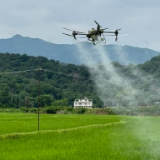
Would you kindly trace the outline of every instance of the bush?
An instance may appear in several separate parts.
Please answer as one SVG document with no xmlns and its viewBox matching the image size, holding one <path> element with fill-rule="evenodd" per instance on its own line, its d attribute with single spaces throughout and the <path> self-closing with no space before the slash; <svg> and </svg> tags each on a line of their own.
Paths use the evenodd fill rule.
<svg viewBox="0 0 160 160">
<path fill-rule="evenodd" d="M 115 115 L 115 113 L 112 109 L 108 108 L 104 109 L 105 112 L 110 115 Z"/>
<path fill-rule="evenodd" d="M 50 106 L 52 107 L 48 107 L 46 110 L 46 113 L 49 114 L 55 114 L 59 111 L 65 109 L 62 107 L 54 106 Z"/>
<path fill-rule="evenodd" d="M 85 108 L 77 108 L 79 109 L 75 109 L 75 112 L 79 114 L 81 114 L 85 113 L 87 109 Z"/>
<path fill-rule="evenodd" d="M 5 107 L 1 102 L 0 104 L 0 108 L 5 108 Z"/>
<path fill-rule="evenodd" d="M 37 113 L 38 109 L 34 107 L 32 108 L 30 108 L 29 107 L 28 112 L 33 113 Z"/>
<path fill-rule="evenodd" d="M 66 110 L 70 112 L 71 112 L 75 109 L 72 107 L 65 107 L 65 111 Z"/>
<path fill-rule="evenodd" d="M 28 108 L 26 107 L 20 107 L 19 109 L 23 112 L 28 112 Z"/>
<path fill-rule="evenodd" d="M 56 100 L 51 104 L 54 106 L 68 106 L 68 99 L 65 98 L 60 100 Z"/>
</svg>

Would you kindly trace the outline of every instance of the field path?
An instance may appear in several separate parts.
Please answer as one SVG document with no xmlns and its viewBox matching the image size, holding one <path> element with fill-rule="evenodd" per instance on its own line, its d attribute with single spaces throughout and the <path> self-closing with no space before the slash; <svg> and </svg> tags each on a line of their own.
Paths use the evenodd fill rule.
<svg viewBox="0 0 160 160">
<path fill-rule="evenodd" d="M 119 121 L 121 122 L 117 122 L 102 124 L 96 124 L 83 126 L 71 128 L 64 129 L 52 130 L 43 130 L 30 132 L 16 133 L 5 134 L 0 136 L 0 140 L 8 138 L 17 138 L 21 136 L 29 135 L 40 134 L 46 133 L 57 132 L 65 132 L 81 129 L 95 127 L 95 128 L 100 127 L 115 125 L 121 124 L 125 124 L 127 122 L 125 121 Z"/>
</svg>

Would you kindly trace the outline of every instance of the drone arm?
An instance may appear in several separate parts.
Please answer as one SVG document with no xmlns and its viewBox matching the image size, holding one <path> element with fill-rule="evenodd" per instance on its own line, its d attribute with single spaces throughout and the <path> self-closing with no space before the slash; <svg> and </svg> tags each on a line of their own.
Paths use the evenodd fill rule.
<svg viewBox="0 0 160 160">
<path fill-rule="evenodd" d="M 116 33 L 113 31 L 105 31 L 102 33 Z"/>
<path fill-rule="evenodd" d="M 76 35 L 72 35 L 64 33 L 62 33 L 62 34 L 73 37 L 76 41 Z"/>
<path fill-rule="evenodd" d="M 88 35 L 85 33 L 79 33 L 76 35 Z"/>
</svg>

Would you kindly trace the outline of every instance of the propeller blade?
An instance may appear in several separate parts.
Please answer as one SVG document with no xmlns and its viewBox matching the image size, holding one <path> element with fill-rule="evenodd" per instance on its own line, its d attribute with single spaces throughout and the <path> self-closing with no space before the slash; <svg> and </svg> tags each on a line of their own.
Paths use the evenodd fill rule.
<svg viewBox="0 0 160 160">
<path fill-rule="evenodd" d="M 73 38 L 73 35 L 65 34 L 67 33 L 61 33 L 68 36 L 72 36 Z"/>
<path fill-rule="evenodd" d="M 72 31 L 78 33 L 86 33 L 84 32 L 76 31 L 65 28 L 63 28 L 69 31 Z"/>
<path fill-rule="evenodd" d="M 103 28 L 105 29 L 101 29 L 101 30 L 105 30 L 110 28 Z"/>
<path fill-rule="evenodd" d="M 63 28 L 69 31 L 74 31 L 66 28 L 65 28 Z"/>
<path fill-rule="evenodd" d="M 123 28 L 119 29 L 118 29 L 110 31 L 106 31 L 105 33 L 115 33 L 117 31 L 121 30 Z"/>
<path fill-rule="evenodd" d="M 97 21 L 94 20 L 94 22 L 98 25 L 99 25 Z"/>
<path fill-rule="evenodd" d="M 126 36 L 130 34 L 124 34 L 122 35 L 117 35 L 120 36 Z"/>
<path fill-rule="evenodd" d="M 102 28 L 97 21 L 94 20 L 95 23 Z"/>
<path fill-rule="evenodd" d="M 119 29 L 115 29 L 117 30 L 121 30 L 123 28 Z"/>
</svg>

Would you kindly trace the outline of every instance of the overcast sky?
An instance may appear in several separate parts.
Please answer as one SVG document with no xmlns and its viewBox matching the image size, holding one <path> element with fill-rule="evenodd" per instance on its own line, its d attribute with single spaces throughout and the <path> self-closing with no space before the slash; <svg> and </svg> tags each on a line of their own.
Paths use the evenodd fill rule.
<svg viewBox="0 0 160 160">
<path fill-rule="evenodd" d="M 69 33 L 69 31 L 64 30 L 63 27 L 76 30 L 87 32 L 93 27 L 97 28 L 94 20 L 100 23 L 103 28 L 107 27 L 111 30 L 122 28 L 119 34 L 130 34 L 127 36 L 119 37 L 118 43 L 114 41 L 114 37 L 107 37 L 107 43 L 110 44 L 127 45 L 145 48 L 146 47 L 160 52 L 160 0 L 93 0 L 0 0 L 0 39 L 4 38 L 8 38 L 15 34 L 19 34 L 23 36 L 38 38 L 54 43 L 63 44 L 70 44 L 74 43 L 71 37 L 66 36 L 62 34 L 62 32 Z"/>
</svg>

